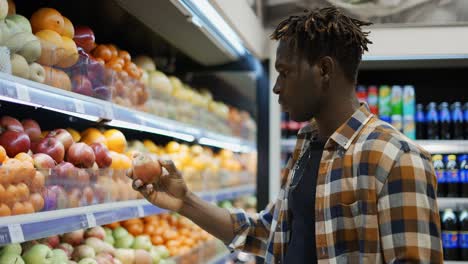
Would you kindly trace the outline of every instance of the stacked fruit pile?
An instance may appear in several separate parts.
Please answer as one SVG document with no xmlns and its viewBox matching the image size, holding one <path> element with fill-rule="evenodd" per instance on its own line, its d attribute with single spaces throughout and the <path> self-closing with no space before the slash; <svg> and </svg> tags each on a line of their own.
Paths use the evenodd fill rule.
<svg viewBox="0 0 468 264">
<path fill-rule="evenodd" d="M 53 236 L 38 240 L 26 242 L 22 244 L 10 244 L 0 249 L 0 263 L 33 264 L 41 264 L 45 263 L 60 264 L 134 264 L 164 264 L 175 263 L 169 259 L 169 250 L 164 246 L 153 246 L 148 236 L 129 237 L 129 235 L 125 229 L 112 230 L 98 226 L 87 230 L 79 230 L 59 236 Z"/>
<path fill-rule="evenodd" d="M 188 254 L 196 248 L 214 240 L 215 238 L 186 218 L 179 215 L 164 213 L 166 214 L 148 216 L 148 217 L 132 219 L 107 225 L 106 227 L 111 228 L 118 238 L 115 243 L 116 247 L 134 245 L 139 237 L 141 241 L 145 241 L 146 248 L 151 248 L 151 242 L 153 246 L 162 246 L 168 249 L 170 256 L 184 256 L 188 257 Z M 214 255 L 215 248 L 211 247 L 211 249 L 204 248 L 204 250 L 211 251 L 211 254 Z M 120 240 L 122 242 L 117 244 Z M 191 263 L 198 263 L 196 261 Z"/>
</svg>

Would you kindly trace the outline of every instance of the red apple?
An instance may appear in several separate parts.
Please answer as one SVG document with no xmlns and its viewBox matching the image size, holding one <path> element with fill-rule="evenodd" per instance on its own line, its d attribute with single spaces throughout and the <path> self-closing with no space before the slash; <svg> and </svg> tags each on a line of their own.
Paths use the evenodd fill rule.
<svg viewBox="0 0 468 264">
<path fill-rule="evenodd" d="M 77 246 L 81 244 L 83 242 L 84 238 L 84 231 L 85 230 L 81 229 L 79 230 L 78 230 L 62 235 L 62 242 L 65 243 L 69 244 L 73 246 Z"/>
<path fill-rule="evenodd" d="M 0 145 L 4 147 L 9 157 L 13 157 L 22 152 L 27 152 L 30 148 L 30 140 L 27 134 L 23 132 L 19 131 L 9 130 L 7 130 L 0 134 Z"/>
<path fill-rule="evenodd" d="M 48 155 L 43 153 L 38 153 L 33 155 L 34 164 L 35 168 L 40 170 L 45 169 L 51 169 L 55 167 L 56 163 L 54 159 Z"/>
<path fill-rule="evenodd" d="M 69 192 L 67 197 L 68 201 L 69 208 L 75 208 L 80 206 L 80 202 L 82 194 L 81 190 L 77 188 L 74 188 Z"/>
<path fill-rule="evenodd" d="M 92 84 L 90 80 L 89 80 L 87 76 L 81 74 L 77 74 L 72 77 L 72 91 L 78 93 L 89 96 L 93 96 L 94 93 Z"/>
<path fill-rule="evenodd" d="M 73 39 L 77 45 L 79 47 L 83 48 L 85 52 L 89 53 L 92 49 L 93 50 L 96 45 L 95 42 L 95 37 L 94 33 L 89 27 L 85 26 L 75 26 L 75 34 Z"/>
<path fill-rule="evenodd" d="M 7 130 L 17 131 L 24 132 L 24 129 L 20 121 L 10 116 L 4 116 L 0 118 L 0 132 Z"/>
<path fill-rule="evenodd" d="M 56 248 L 59 245 L 60 241 L 59 236 L 57 235 L 53 235 L 55 236 L 52 236 L 39 240 L 40 242 L 46 244 L 50 247 L 52 248 Z"/>
<path fill-rule="evenodd" d="M 65 151 L 69 150 L 68 149 L 74 142 L 72 135 L 66 130 L 64 129 L 55 129 L 47 134 L 47 137 L 53 137 L 55 138 L 63 144 Z"/>
<path fill-rule="evenodd" d="M 82 188 L 83 188 L 88 185 L 89 185 L 90 179 L 90 174 L 84 169 L 77 169 L 76 180 L 76 186 Z"/>
<path fill-rule="evenodd" d="M 160 163 L 152 159 L 150 155 L 138 152 L 133 155 L 133 177 L 140 179 L 144 183 L 148 184 L 158 182 L 160 177 L 162 173 L 162 169 Z"/>
<path fill-rule="evenodd" d="M 39 125 L 35 120 L 30 119 L 26 119 L 21 122 L 24 129 L 24 131 L 29 137 L 32 142 L 35 142 L 40 140 L 41 138 L 41 129 Z"/>
<path fill-rule="evenodd" d="M 51 157 L 58 163 L 62 162 L 64 158 L 65 150 L 63 144 L 55 138 L 51 137 L 47 137 L 39 141 L 39 142 L 33 151 L 35 153 L 42 153 L 47 154 Z"/>
<path fill-rule="evenodd" d="M 94 237 L 100 239 L 100 240 L 104 240 L 106 233 L 103 227 L 99 226 L 97 226 L 86 230 L 84 236 L 85 238 Z"/>
<path fill-rule="evenodd" d="M 112 158 L 110 152 L 106 146 L 104 144 L 100 143 L 93 143 L 91 146 L 95 155 L 96 161 L 97 164 L 99 168 L 106 168 L 110 166 L 112 162 Z"/>
<path fill-rule="evenodd" d="M 81 142 L 79 143 L 73 143 L 67 152 L 67 161 L 70 162 L 76 166 L 80 168 L 91 168 L 93 165 L 95 161 L 95 155 L 92 148 L 86 144 Z"/>
<path fill-rule="evenodd" d="M 90 205 L 93 204 L 94 198 L 94 192 L 91 187 L 87 186 L 83 189 L 83 197 L 86 204 L 86 205 Z"/>
<path fill-rule="evenodd" d="M 67 187 L 75 187 L 77 183 L 76 177 L 77 173 L 77 171 L 76 167 L 72 164 L 68 162 L 61 162 L 52 169 L 51 173 L 53 181 L 57 184 Z"/>
</svg>

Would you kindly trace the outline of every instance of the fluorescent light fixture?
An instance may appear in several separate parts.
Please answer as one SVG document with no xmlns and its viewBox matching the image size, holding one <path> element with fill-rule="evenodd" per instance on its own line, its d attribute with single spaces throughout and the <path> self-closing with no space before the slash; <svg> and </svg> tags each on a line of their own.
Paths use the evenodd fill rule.
<svg viewBox="0 0 468 264">
<path fill-rule="evenodd" d="M 244 55 L 246 51 L 239 37 L 234 31 L 226 22 L 211 4 L 206 0 L 179 0 L 178 8 L 183 7 L 185 12 L 189 11 L 192 16 L 189 20 L 198 27 L 219 47 L 221 47 L 224 51 L 237 58 Z"/>
<path fill-rule="evenodd" d="M 135 124 L 123 121 L 116 120 L 112 120 L 107 124 L 110 126 L 119 127 L 128 129 L 137 130 L 143 131 L 156 134 L 175 138 L 189 142 L 192 142 L 196 139 L 193 135 L 176 132 L 152 127 Z"/>
<path fill-rule="evenodd" d="M 199 139 L 199 143 L 203 145 L 205 145 L 226 149 L 228 149 L 235 152 L 249 152 L 253 150 L 250 146 L 241 144 L 231 143 L 223 141 L 211 139 L 206 137 L 203 137 Z"/>
</svg>

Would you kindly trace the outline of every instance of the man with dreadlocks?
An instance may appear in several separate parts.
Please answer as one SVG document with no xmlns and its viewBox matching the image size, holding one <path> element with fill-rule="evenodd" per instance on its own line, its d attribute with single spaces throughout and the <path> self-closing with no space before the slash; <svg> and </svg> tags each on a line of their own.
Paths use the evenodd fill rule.
<svg viewBox="0 0 468 264">
<path fill-rule="evenodd" d="M 315 120 L 299 131 L 295 152 L 286 169 L 278 199 L 257 215 L 250 216 L 240 209 L 230 211 L 216 207 L 202 200 L 188 190 L 181 176 L 171 161 L 161 162 L 168 172 L 157 185 L 145 185 L 139 180 L 134 180 L 134 187 L 155 205 L 175 211 L 189 218 L 212 234 L 224 241 L 230 248 L 250 252 L 263 257 L 267 263 L 442 263 L 441 231 L 436 198 L 436 183 L 430 155 L 388 124 L 380 120 L 369 112 L 367 105 L 359 103 L 354 92 L 358 68 L 363 53 L 371 42 L 361 28 L 370 24 L 346 16 L 334 7 L 310 11 L 301 16 L 292 16 L 280 23 L 272 35 L 272 39 L 280 41 L 277 51 L 276 66 L 279 75 L 273 90 L 279 97 L 279 102 L 295 121 Z"/>
</svg>

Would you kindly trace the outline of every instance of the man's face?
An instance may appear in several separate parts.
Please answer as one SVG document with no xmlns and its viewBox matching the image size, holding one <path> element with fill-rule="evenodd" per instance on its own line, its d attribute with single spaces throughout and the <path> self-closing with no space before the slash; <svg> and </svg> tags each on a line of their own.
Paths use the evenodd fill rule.
<svg viewBox="0 0 468 264">
<path fill-rule="evenodd" d="M 279 95 L 279 102 L 285 111 L 289 113 L 291 119 L 300 122 L 308 121 L 318 114 L 323 95 L 323 82 L 321 70 L 316 64 L 310 65 L 305 57 L 300 55 L 296 54 L 294 49 L 289 46 L 288 42 L 280 41 L 277 51 L 277 55 L 275 67 L 279 74 L 273 90 L 274 93 Z"/>
</svg>

